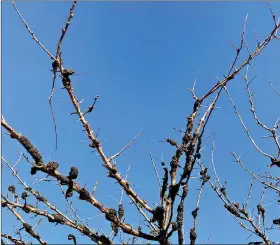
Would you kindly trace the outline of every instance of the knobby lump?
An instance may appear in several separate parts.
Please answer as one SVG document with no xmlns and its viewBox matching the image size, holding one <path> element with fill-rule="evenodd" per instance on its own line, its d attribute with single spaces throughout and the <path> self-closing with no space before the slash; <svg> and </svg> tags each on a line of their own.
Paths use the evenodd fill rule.
<svg viewBox="0 0 280 245">
<path fill-rule="evenodd" d="M 73 166 L 74 167 L 71 167 L 68 178 L 71 179 L 76 179 L 78 176 L 78 168 L 77 168 Z"/>
<path fill-rule="evenodd" d="M 118 213 L 119 220 L 120 218 L 121 220 L 124 215 L 124 208 L 122 204 L 119 204 Z"/>
<path fill-rule="evenodd" d="M 59 164 L 56 162 L 49 162 L 46 167 L 46 169 L 50 174 L 54 174 L 55 170 L 59 167 Z"/>
<path fill-rule="evenodd" d="M 16 189 L 14 185 L 10 185 L 8 188 L 8 192 L 9 191 L 14 194 L 16 191 Z"/>
</svg>

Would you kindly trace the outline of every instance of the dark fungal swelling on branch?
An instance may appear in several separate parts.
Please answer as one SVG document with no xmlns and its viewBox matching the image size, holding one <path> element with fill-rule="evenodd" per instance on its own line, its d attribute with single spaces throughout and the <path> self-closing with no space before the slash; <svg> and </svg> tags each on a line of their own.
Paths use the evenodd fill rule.
<svg viewBox="0 0 280 245">
<path fill-rule="evenodd" d="M 32 205 L 30 204 L 26 204 L 26 202 L 22 209 L 24 211 L 27 213 L 30 213 L 32 209 L 36 208 Z"/>
<path fill-rule="evenodd" d="M 272 157 L 270 167 L 271 167 L 275 166 L 280 167 L 280 159 L 273 159 Z"/>
<path fill-rule="evenodd" d="M 60 182 L 61 185 L 69 185 L 70 181 L 68 177 L 61 175 L 57 177 Z"/>
<path fill-rule="evenodd" d="M 86 226 L 82 225 L 81 224 L 83 234 L 88 235 L 91 233 L 90 231 Z"/>
<path fill-rule="evenodd" d="M 280 225 L 280 218 L 276 219 L 273 220 L 273 224 L 278 225 Z"/>
<path fill-rule="evenodd" d="M 168 171 L 167 167 L 164 167 L 163 170 L 164 170 L 164 174 L 163 181 L 161 189 L 161 196 L 160 194 L 161 199 L 163 199 L 168 187 Z"/>
<path fill-rule="evenodd" d="M 193 219 L 194 218 L 196 218 L 198 213 L 199 207 L 195 208 L 192 212 Z"/>
<path fill-rule="evenodd" d="M 31 173 L 31 175 L 35 175 L 37 172 L 37 171 L 36 167 L 32 166 L 34 167 L 31 167 L 30 175 Z"/>
<path fill-rule="evenodd" d="M 54 214 L 52 215 L 53 217 L 54 218 L 48 217 L 48 221 L 51 222 L 55 222 L 59 224 L 64 224 L 65 222 L 65 220 L 63 216 L 59 214 Z"/>
<path fill-rule="evenodd" d="M 171 146 L 174 146 L 178 147 L 178 145 L 175 141 L 171 139 L 166 137 L 165 139 L 167 143 L 168 142 Z"/>
<path fill-rule="evenodd" d="M 90 194 L 85 188 L 85 187 L 81 189 L 79 195 L 80 193 L 79 198 L 79 199 L 84 200 L 89 200 L 90 198 Z"/>
<path fill-rule="evenodd" d="M 27 192 L 23 192 L 21 195 L 21 197 L 23 200 L 27 200 L 26 199 L 28 196 Z"/>
<path fill-rule="evenodd" d="M 36 149 L 30 141 L 24 136 L 20 136 L 19 139 L 20 142 L 29 153 L 32 157 L 36 163 L 36 164 L 41 165 L 43 163 L 43 159 L 40 152 Z"/>
<path fill-rule="evenodd" d="M 111 226 L 113 231 L 114 231 L 114 236 L 117 236 L 118 232 L 118 225 L 113 222 L 111 222 Z"/>
<path fill-rule="evenodd" d="M 99 240 L 101 243 L 102 244 L 111 245 L 112 243 L 109 239 L 109 238 L 104 235 L 101 235 L 99 239 Z"/>
<path fill-rule="evenodd" d="M 73 166 L 74 167 L 71 167 L 68 178 L 71 179 L 76 179 L 78 176 L 78 168 L 77 168 Z"/>
<path fill-rule="evenodd" d="M 54 174 L 56 169 L 58 169 L 59 165 L 57 162 L 49 162 L 46 167 L 47 172 L 51 174 Z"/>
<path fill-rule="evenodd" d="M 72 197 L 73 193 L 73 188 L 74 184 L 72 180 L 71 179 L 67 190 L 65 194 L 65 198 L 67 198 Z"/>
<path fill-rule="evenodd" d="M 110 167 L 108 177 L 114 178 L 114 177 L 117 173 L 117 168 L 115 164 L 113 164 L 111 168 Z"/>
<path fill-rule="evenodd" d="M 152 221 L 155 222 L 156 220 L 161 228 L 163 225 L 164 215 L 165 211 L 164 207 L 159 205 L 160 206 L 158 206 L 154 209 Z"/>
<path fill-rule="evenodd" d="M 237 217 L 241 217 L 237 210 L 233 207 L 231 205 L 225 204 L 224 207 L 232 214 Z"/>
<path fill-rule="evenodd" d="M 118 212 L 118 216 L 120 220 L 121 220 L 124 215 L 124 209 L 123 204 L 119 204 Z"/>
<path fill-rule="evenodd" d="M 190 243 L 191 245 L 195 244 L 195 239 L 196 241 L 197 235 L 195 229 L 196 228 L 191 228 L 190 231 Z"/>
<path fill-rule="evenodd" d="M 15 186 L 14 185 L 10 185 L 8 188 L 8 192 L 9 191 L 14 194 L 15 194 L 16 190 Z"/>
<path fill-rule="evenodd" d="M 109 208 L 107 213 L 105 215 L 106 219 L 110 221 L 114 221 L 113 222 L 117 221 L 117 211 L 115 209 Z"/>
</svg>

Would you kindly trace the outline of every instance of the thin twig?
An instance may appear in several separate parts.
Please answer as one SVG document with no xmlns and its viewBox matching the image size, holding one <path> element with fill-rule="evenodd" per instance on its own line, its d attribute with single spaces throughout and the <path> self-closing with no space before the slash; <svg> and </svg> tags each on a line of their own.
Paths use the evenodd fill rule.
<svg viewBox="0 0 280 245">
<path fill-rule="evenodd" d="M 156 167 L 153 159 L 152 154 L 149 148 L 148 149 L 150 157 L 154 170 L 156 174 L 157 179 L 159 187 L 160 189 L 161 187 L 160 180 Z"/>
<path fill-rule="evenodd" d="M 31 35 L 33 40 L 35 40 L 42 49 L 50 56 L 52 60 L 56 60 L 56 59 L 44 46 L 38 39 L 35 35 L 33 31 L 30 28 L 28 24 L 25 20 L 20 12 L 17 7 L 14 1 L 11 1 L 17 13 L 21 19 L 25 26 L 27 30 Z"/>
<path fill-rule="evenodd" d="M 115 158 L 117 157 L 125 150 L 132 144 L 133 144 L 133 143 L 141 133 L 140 131 L 127 145 L 122 148 L 119 152 L 108 158 L 108 162 L 109 160 L 110 162 Z"/>
</svg>

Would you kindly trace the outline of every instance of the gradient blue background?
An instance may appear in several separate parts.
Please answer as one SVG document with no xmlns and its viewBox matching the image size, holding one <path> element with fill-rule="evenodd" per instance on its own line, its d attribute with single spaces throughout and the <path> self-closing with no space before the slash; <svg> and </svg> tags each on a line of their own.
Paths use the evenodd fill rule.
<svg viewBox="0 0 280 245">
<path fill-rule="evenodd" d="M 262 41 L 273 28 L 272 18 L 265 2 L 248 3 L 197 2 L 78 2 L 71 25 L 62 46 L 64 65 L 86 75 L 73 76 L 73 86 L 79 99 L 84 99 L 81 107 L 86 110 L 96 95 L 100 96 L 95 111 L 86 117 L 96 132 L 100 128 L 99 139 L 103 141 L 104 152 L 109 156 L 117 152 L 141 130 L 141 135 L 133 146 L 117 159 L 117 167 L 123 175 L 131 163 L 129 177 L 134 187 L 149 204 L 160 202 L 157 182 L 147 149 L 151 149 L 158 170 L 161 176 L 161 157 L 168 165 L 174 150 L 168 144 L 148 141 L 160 141 L 167 137 L 179 140 L 182 136 L 171 128 L 185 129 L 186 119 L 192 109 L 193 100 L 188 90 L 197 79 L 196 93 L 201 96 L 216 83 L 213 73 L 221 78 L 227 73 L 236 52 L 227 40 L 239 45 L 245 15 L 249 12 L 246 37 L 250 50 L 254 50 L 256 43 L 253 30 Z M 71 166 L 77 166 L 80 172 L 78 182 L 92 190 L 97 180 L 101 181 L 95 195 L 104 205 L 117 208 L 117 204 L 110 196 L 119 200 L 121 191 L 114 181 L 106 178 L 106 173 L 99 158 L 89 149 L 87 139 L 76 116 L 69 116 L 74 110 L 65 91 L 61 89 L 61 81 L 57 79 L 53 103 L 58 129 L 58 151 L 54 150 L 55 139 L 48 100 L 52 84 L 51 60 L 30 37 L 10 3 L 2 2 L 2 111 L 8 123 L 31 140 L 43 154 L 45 161 L 59 161 L 61 173 L 67 174 Z M 233 201 L 245 202 L 251 178 L 234 162 L 230 152 L 242 153 L 242 158 L 248 167 L 254 171 L 269 171 L 278 176 L 280 170 L 267 168 L 269 161 L 259 155 L 250 143 L 241 126 L 227 97 L 223 93 L 218 104 L 221 108 L 216 110 L 207 128 L 203 149 L 203 161 L 206 167 L 211 164 L 211 145 L 215 134 L 215 163 L 221 182 L 228 181 L 227 192 Z M 257 240 L 254 236 L 249 238 L 249 233 L 242 229 L 223 207 L 222 203 L 207 185 L 202 197 L 198 219 L 197 243 L 246 243 Z M 279 97 L 267 83 L 270 79 L 279 90 L 279 42 L 273 41 L 253 63 L 254 67 L 249 67 L 249 79 L 258 76 L 251 86 L 258 115 L 271 127 L 279 115 Z M 57 42 L 71 6 L 71 2 L 17 2 L 18 7 L 36 35 L 51 52 L 55 55 Z M 260 139 L 265 133 L 258 128 L 250 112 L 243 79 L 239 76 L 228 86 L 247 125 L 261 147 L 272 155 L 276 150 L 269 140 Z M 89 239 L 67 228 L 43 221 L 36 229 L 48 243 L 68 243 L 67 234 L 77 234 L 78 243 L 90 243 Z M 35 187 L 62 211 L 67 207 L 55 182 L 47 183 L 41 182 Z M 191 211 L 195 208 L 198 181 L 192 181 L 186 203 L 185 226 L 187 244 L 192 223 Z M 2 138 L 2 154 L 11 164 L 15 163 L 23 148 L 4 134 Z M 78 200 L 76 193 L 71 199 L 81 218 L 87 218 L 98 215 L 98 211 L 86 203 Z M 264 198 L 268 219 L 279 216 L 279 205 L 275 206 L 275 195 L 267 191 Z M 137 227 L 142 219 L 125 196 L 124 201 L 127 222 Z M 2 231 L 14 235 L 14 226 L 19 224 L 8 211 L 2 211 Z M 87 221 L 91 227 L 108 235 L 112 229 L 102 216 Z M 23 160 L 18 166 L 20 176 L 31 186 L 34 179 L 29 173 L 31 167 Z M 6 193 L 7 186 L 15 181 L 7 168 L 2 169 L 2 192 Z M 256 186 L 253 191 L 250 210 L 255 211 L 263 189 Z M 279 231 L 272 229 L 270 238 L 274 241 L 280 241 Z M 270 4 L 276 13 L 280 14 L 280 4 L 275 2 Z M 38 218 L 30 219 L 23 213 L 24 218 L 33 225 Z M 246 50 L 242 58 L 247 57 Z M 18 186 L 19 194 L 23 190 Z"/>
</svg>

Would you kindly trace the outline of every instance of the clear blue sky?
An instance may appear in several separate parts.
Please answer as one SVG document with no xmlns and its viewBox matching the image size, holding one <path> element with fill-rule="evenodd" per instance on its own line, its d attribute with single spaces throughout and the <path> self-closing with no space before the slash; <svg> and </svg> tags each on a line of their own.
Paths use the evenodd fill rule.
<svg viewBox="0 0 280 245">
<path fill-rule="evenodd" d="M 162 176 L 160 164 L 162 155 L 165 162 L 169 163 L 173 149 L 164 143 L 152 143 L 147 140 L 162 140 L 166 137 L 180 140 L 181 136 L 171 128 L 185 129 L 185 118 L 191 112 L 193 100 L 187 89 L 192 87 L 193 80 L 197 79 L 196 94 L 201 95 L 216 83 L 213 73 L 220 77 L 227 73 L 235 53 L 228 40 L 238 45 L 245 16 L 249 12 L 246 36 L 250 50 L 256 47 L 253 31 L 262 39 L 273 29 L 273 23 L 269 10 L 264 2 L 249 3 L 195 2 L 78 2 L 72 22 L 62 47 L 65 66 L 85 75 L 73 76 L 73 85 L 78 99 L 85 99 L 81 106 L 84 110 L 92 103 L 95 96 L 100 95 L 95 112 L 86 116 L 95 131 L 100 128 L 99 139 L 104 140 L 103 147 L 108 156 L 118 151 L 140 131 L 141 135 L 135 144 L 117 160 L 117 166 L 123 174 L 131 162 L 129 177 L 135 188 L 150 204 L 159 202 L 157 181 L 149 157 L 147 148 L 151 149 L 159 171 Z M 55 140 L 48 99 L 52 84 L 51 60 L 30 37 L 10 3 L 2 3 L 2 103 L 2 111 L 7 121 L 17 130 L 29 138 L 43 154 L 45 161 L 59 161 L 61 173 L 67 174 L 71 166 L 77 166 L 80 171 L 78 182 L 92 191 L 96 181 L 100 181 L 95 197 L 108 206 L 117 208 L 117 204 L 110 196 L 120 199 L 120 191 L 111 179 L 107 179 L 99 158 L 88 147 L 87 139 L 77 118 L 69 113 L 75 111 L 70 103 L 65 102 L 68 98 L 59 78 L 56 83 L 56 91 L 53 102 L 58 130 L 58 150 L 54 151 Z M 233 160 L 229 152 L 243 153 L 243 161 L 254 171 L 267 169 L 268 161 L 256 154 L 237 119 L 227 97 L 223 95 L 219 103 L 220 109 L 216 110 L 207 129 L 203 153 L 203 160 L 206 166 L 210 165 L 213 132 L 216 136 L 216 167 L 223 183 L 227 179 L 228 194 L 235 201 L 246 201 L 247 188 L 251 180 Z M 209 243 L 249 243 L 248 235 L 225 210 L 222 203 L 208 186 L 204 191 L 198 219 L 197 243 L 204 243 L 210 237 Z M 279 115 L 279 98 L 267 83 L 270 79 L 279 89 L 279 44 L 274 41 L 253 63 L 255 67 L 249 69 L 249 76 L 259 75 L 252 85 L 257 111 L 270 127 Z M 37 36 L 50 51 L 55 54 L 57 42 L 71 6 L 71 2 L 18 2 L 18 7 Z M 268 141 L 258 137 L 264 135 L 259 131 L 251 117 L 242 78 L 237 77 L 229 88 L 246 122 L 262 147 L 272 154 L 275 150 Z M 76 232 L 43 222 L 37 229 L 48 243 L 68 243 L 67 234 Z M 65 209 L 66 205 L 56 184 L 41 183 L 38 189 L 61 209 Z M 23 148 L 3 134 L 2 155 L 10 162 L 14 164 Z M 195 208 L 196 185 L 192 184 L 186 204 L 185 232 L 192 228 L 191 210 Z M 97 210 L 79 199 L 74 195 L 71 199 L 81 218 L 91 217 L 98 214 Z M 139 225 L 140 216 L 125 197 L 126 221 Z M 13 225 L 18 223 L 6 210 L 3 214 L 2 231 L 13 234 Z M 88 221 L 91 227 L 109 233 L 111 228 L 102 216 Z M 19 166 L 19 174 L 31 185 L 34 179 L 29 175 L 30 167 L 23 160 Z M 4 167 L 2 184 L 3 192 L 15 180 Z M 260 187 L 253 191 L 251 210 L 255 209 L 261 194 Z M 269 205 L 267 209 L 268 217 L 279 215 L 279 206 Z M 276 197 L 266 193 L 263 204 L 268 204 Z M 279 232 L 272 230 L 270 239 L 280 241 Z M 270 5 L 279 16 L 280 3 L 274 2 Z M 79 243 L 91 242 L 80 234 L 77 238 Z M 33 225 L 37 219 L 30 219 Z"/>
</svg>

